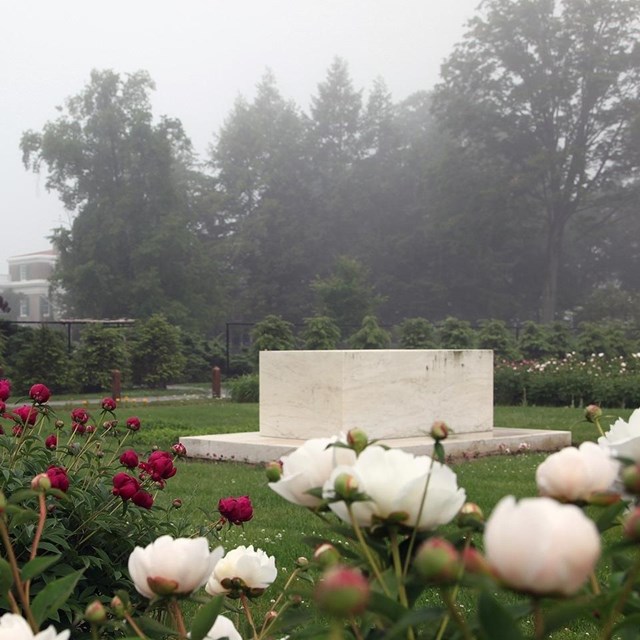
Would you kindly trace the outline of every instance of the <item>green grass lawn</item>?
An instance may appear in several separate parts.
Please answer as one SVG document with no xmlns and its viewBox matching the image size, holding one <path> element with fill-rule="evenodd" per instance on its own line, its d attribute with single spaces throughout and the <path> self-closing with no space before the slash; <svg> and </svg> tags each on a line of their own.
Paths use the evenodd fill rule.
<svg viewBox="0 0 640 640">
<path fill-rule="evenodd" d="M 319 518 L 300 508 L 286 502 L 269 489 L 262 466 L 227 462 L 201 462 L 185 460 L 179 463 L 179 471 L 158 499 L 167 505 L 175 496 L 183 500 L 183 509 L 174 513 L 192 533 L 216 519 L 217 502 L 221 497 L 249 495 L 255 507 L 254 519 L 244 527 L 234 527 L 220 531 L 221 543 L 229 549 L 241 544 L 252 544 L 275 556 L 279 570 L 279 577 L 273 592 L 283 585 L 299 556 L 308 555 L 310 550 L 301 540 L 306 535 L 321 535 L 325 528 Z M 225 401 L 204 401 L 199 403 L 153 404 L 119 409 L 121 419 L 133 412 L 142 419 L 143 428 L 136 436 L 139 446 L 158 445 L 167 446 L 181 435 L 191 435 L 258 430 L 258 407 L 254 404 L 235 404 Z M 508 494 L 521 497 L 536 495 L 535 470 L 547 454 L 526 453 L 517 455 L 501 455 L 453 464 L 459 483 L 466 490 L 468 500 L 475 502 L 488 514 L 500 498 Z M 574 443 L 597 439 L 596 427 L 584 421 L 583 409 L 536 407 L 495 407 L 495 426 L 571 430 Z M 587 620 L 552 636 L 564 640 L 594 636 L 594 627 Z M 619 416 L 627 418 L 631 411 L 615 410 L 603 422 L 603 427 Z M 258 607 L 264 612 L 268 609 L 269 601 L 266 595 Z M 473 604 L 470 598 L 466 606 Z"/>
</svg>

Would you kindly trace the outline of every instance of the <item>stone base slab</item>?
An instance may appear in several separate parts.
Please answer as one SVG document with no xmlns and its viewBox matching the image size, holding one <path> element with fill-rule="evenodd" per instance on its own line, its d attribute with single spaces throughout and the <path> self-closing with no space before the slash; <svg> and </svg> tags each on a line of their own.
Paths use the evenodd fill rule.
<svg viewBox="0 0 640 640">
<path fill-rule="evenodd" d="M 555 451 L 571 444 L 571 433 L 567 431 L 559 431 L 528 429 L 495 428 L 491 431 L 451 436 L 444 443 L 446 454 L 454 459 L 467 459 L 490 455 L 512 453 L 520 451 Z M 276 460 L 291 452 L 303 444 L 304 440 L 262 436 L 258 431 L 227 434 L 181 437 L 180 442 L 186 447 L 188 458 L 233 461 L 252 463 L 260 463 Z M 399 448 L 417 455 L 431 455 L 433 448 L 433 441 L 429 436 L 386 439 L 378 441 L 388 447 Z"/>
</svg>

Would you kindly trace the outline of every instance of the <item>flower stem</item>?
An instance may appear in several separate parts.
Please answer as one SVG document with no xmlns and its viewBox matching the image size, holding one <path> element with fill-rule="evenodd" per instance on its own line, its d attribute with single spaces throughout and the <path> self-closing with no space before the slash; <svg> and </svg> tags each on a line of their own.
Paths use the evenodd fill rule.
<svg viewBox="0 0 640 640">
<path fill-rule="evenodd" d="M 465 619 L 461 614 L 452 595 L 452 592 L 448 589 L 443 589 L 443 599 L 448 609 L 450 615 L 458 626 L 465 640 L 473 640 L 473 637 Z"/>
<path fill-rule="evenodd" d="M 394 526 L 390 530 L 391 549 L 394 569 L 397 585 L 399 601 L 405 608 L 409 609 L 409 603 L 404 582 L 402 562 L 400 557 L 397 530 Z M 407 636 L 408 640 L 415 640 L 415 633 L 413 628 L 409 627 L 407 631 Z"/>
<path fill-rule="evenodd" d="M 143 640 L 147 640 L 147 636 L 146 636 L 135 622 L 131 615 L 125 611 L 124 613 L 124 617 L 128 623 L 139 637 Z"/>
<path fill-rule="evenodd" d="M 621 594 L 614 606 L 608 619 L 605 625 L 601 636 L 602 640 L 610 640 L 613 630 L 613 628 L 617 618 L 622 611 L 627 600 L 633 589 L 637 577 L 640 572 L 640 556 L 639 556 L 633 566 L 629 571 L 625 580 Z"/>
<path fill-rule="evenodd" d="M 171 598 L 169 601 L 169 607 L 172 616 L 176 625 L 177 630 L 181 637 L 186 638 L 187 636 L 187 631 L 185 626 L 184 619 L 181 609 L 178 602 L 176 598 Z"/>
<path fill-rule="evenodd" d="M 246 595 L 243 593 L 241 593 L 240 598 L 247 620 L 248 621 L 253 632 L 253 639 L 258 640 L 258 635 L 253 618 Z"/>
<path fill-rule="evenodd" d="M 387 596 L 391 597 L 391 594 L 383 578 L 377 563 L 371 551 L 364 538 L 362 530 L 354 516 L 351 504 L 346 504 L 352 526 L 362 550 L 376 578 Z"/>
</svg>

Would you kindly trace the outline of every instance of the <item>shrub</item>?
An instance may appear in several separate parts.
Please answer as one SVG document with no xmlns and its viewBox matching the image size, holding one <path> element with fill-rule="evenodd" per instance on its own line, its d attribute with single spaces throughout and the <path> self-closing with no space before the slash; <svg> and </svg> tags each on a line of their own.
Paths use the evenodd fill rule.
<svg viewBox="0 0 640 640">
<path fill-rule="evenodd" d="M 252 375 L 246 375 L 230 380 L 228 384 L 230 389 L 231 397 L 232 401 L 240 403 L 255 403 L 259 402 L 259 376 L 254 374 Z"/>
<path fill-rule="evenodd" d="M 21 394 L 25 395 L 34 380 L 47 380 L 50 388 L 55 392 L 65 392 L 73 389 L 73 382 L 66 338 L 62 332 L 44 326 L 36 329 L 20 329 L 13 334 L 9 340 L 7 364 L 7 374 L 11 377 L 15 391 Z"/>
<path fill-rule="evenodd" d="M 538 324 L 531 321 L 524 323 L 520 331 L 518 342 L 518 346 L 524 358 L 529 359 L 535 359 L 548 356 L 557 355 L 557 347 L 552 344 L 550 333 L 546 326 Z"/>
<path fill-rule="evenodd" d="M 477 335 L 477 347 L 481 349 L 488 349 L 493 350 L 495 355 L 500 357 L 512 359 L 517 359 L 519 356 L 515 339 L 512 333 L 503 321 L 499 320 L 486 320 L 482 322 Z"/>
<path fill-rule="evenodd" d="M 182 375 L 185 364 L 185 359 L 181 351 L 180 332 L 178 328 L 170 324 L 163 315 L 154 315 L 144 322 L 139 322 L 135 324 L 132 340 L 131 352 L 132 356 L 132 371 L 134 383 L 157 388 L 165 388 L 169 382 L 178 380 Z"/>
<path fill-rule="evenodd" d="M 389 333 L 378 325 L 377 319 L 373 316 L 367 316 L 363 319 L 361 329 L 354 333 L 348 341 L 352 349 L 384 349 L 388 347 L 391 341 L 391 337 Z"/>
<path fill-rule="evenodd" d="M 254 326 L 251 332 L 252 342 L 252 355 L 257 363 L 259 351 L 266 351 L 289 350 L 295 348 L 295 338 L 293 332 L 293 325 L 280 317 L 275 315 L 269 315 Z"/>
<path fill-rule="evenodd" d="M 100 325 L 93 325 L 82 330 L 80 343 L 74 352 L 73 361 L 74 376 L 80 389 L 85 392 L 103 391 L 110 389 L 113 369 L 121 370 L 123 381 L 129 377 L 129 359 L 124 334 L 121 330 L 106 328 Z"/>
<path fill-rule="evenodd" d="M 410 318 L 404 320 L 399 328 L 400 336 L 400 346 L 404 349 L 432 349 L 436 347 L 435 330 L 433 325 L 427 320 L 423 318 Z"/>
<path fill-rule="evenodd" d="M 125 439 L 129 450 L 135 441 L 135 431 L 140 428 L 139 420 L 128 419 L 131 430 L 114 427 L 115 412 L 107 405 L 93 417 L 83 408 L 75 409 L 70 416 L 56 416 L 44 396 L 41 401 L 33 399 L 21 414 L 9 407 L 1 420 L 4 434 L 0 435 L 0 453 L 3 457 L 3 472 L 0 478 L 0 490 L 13 506 L 3 516 L 18 563 L 23 564 L 36 555 L 42 569 L 35 572 L 30 587 L 32 597 L 48 593 L 56 579 L 68 584 L 69 598 L 60 611 L 53 595 L 45 599 L 56 606 L 44 617 L 62 622 L 68 627 L 83 615 L 87 605 L 96 599 L 107 605 L 117 588 L 132 589 L 127 569 L 128 557 L 136 545 L 148 543 L 163 533 L 177 534 L 181 528 L 174 519 L 168 518 L 166 510 L 154 505 L 153 493 L 157 492 L 175 472 L 172 453 L 156 452 L 149 457 L 141 451 L 128 453 L 127 466 L 119 461 Z M 44 473 L 52 488 L 44 492 L 30 490 L 32 479 Z M 118 479 L 125 479 L 131 492 L 127 493 Z M 142 470 L 136 469 L 140 459 Z"/>
<path fill-rule="evenodd" d="M 594 353 L 603 353 L 608 357 L 624 355 L 631 352 L 631 346 L 625 335 L 625 329 L 620 323 L 612 322 L 594 323 L 588 322 L 584 322 L 579 325 L 579 333 L 576 345 L 576 350 L 584 356 L 588 356 Z"/>
<path fill-rule="evenodd" d="M 305 325 L 302 336 L 305 348 L 309 350 L 329 350 L 336 349 L 340 341 L 341 337 L 340 329 L 333 320 L 333 319 L 327 316 L 318 316 L 305 319 Z"/>
<path fill-rule="evenodd" d="M 439 328 L 439 343 L 441 348 L 448 349 L 465 349 L 474 348 L 476 341 L 476 334 L 469 322 L 452 317 L 448 317 L 442 323 Z"/>
</svg>

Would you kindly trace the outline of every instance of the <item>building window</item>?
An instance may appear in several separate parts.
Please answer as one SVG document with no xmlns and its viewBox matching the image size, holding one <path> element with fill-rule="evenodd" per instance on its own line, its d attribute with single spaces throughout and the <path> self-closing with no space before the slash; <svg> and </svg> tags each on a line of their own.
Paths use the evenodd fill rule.
<svg viewBox="0 0 640 640">
<path fill-rule="evenodd" d="M 40 296 L 40 318 L 50 318 L 51 309 L 50 302 L 46 296 Z"/>
<path fill-rule="evenodd" d="M 19 275 L 18 277 L 19 281 L 23 281 L 28 280 L 28 265 L 26 264 L 20 264 L 19 267 Z"/>
<path fill-rule="evenodd" d="M 20 300 L 20 316 L 21 318 L 25 318 L 29 317 L 29 299 L 26 297 L 22 297 Z"/>
</svg>

